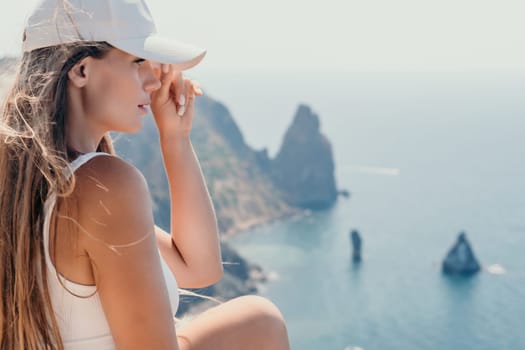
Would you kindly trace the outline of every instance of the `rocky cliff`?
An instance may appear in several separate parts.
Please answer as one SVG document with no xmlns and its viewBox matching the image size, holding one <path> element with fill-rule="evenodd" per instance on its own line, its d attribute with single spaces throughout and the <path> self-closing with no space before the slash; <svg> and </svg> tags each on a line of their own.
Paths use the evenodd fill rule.
<svg viewBox="0 0 525 350">
<path fill-rule="evenodd" d="M 271 163 L 270 169 L 272 178 L 277 187 L 284 193 L 286 202 L 293 206 L 312 209 L 322 209 L 332 206 L 337 198 L 337 192 L 334 171 L 334 163 L 331 144 L 328 140 L 320 131 L 320 119 L 307 105 L 300 105 L 290 126 L 286 133 L 281 147 L 276 157 Z"/>
<path fill-rule="evenodd" d="M 255 151 L 247 145 L 240 130 L 226 107 L 208 96 L 203 96 L 196 99 L 196 110 L 191 139 L 198 157 L 216 210 L 220 234 L 225 237 L 258 224 L 266 223 L 272 220 L 297 213 L 303 208 L 319 209 L 328 207 L 335 202 L 337 195 L 335 186 L 333 156 L 330 143 L 320 132 L 319 118 L 305 105 L 300 106 L 277 157 L 272 161 L 265 150 Z M 156 222 L 165 229 L 169 229 L 169 193 L 158 142 L 156 127 L 152 118 L 148 117 L 142 130 L 135 135 L 114 135 L 116 148 L 119 154 L 139 168 L 148 181 L 155 205 L 154 211 Z M 222 249 L 226 275 L 219 283 L 211 287 L 196 291 L 201 294 L 226 298 L 255 292 L 257 282 L 265 279 L 260 267 L 250 264 L 223 242 Z M 180 313 L 185 312 L 203 299 L 182 295 Z"/>
</svg>

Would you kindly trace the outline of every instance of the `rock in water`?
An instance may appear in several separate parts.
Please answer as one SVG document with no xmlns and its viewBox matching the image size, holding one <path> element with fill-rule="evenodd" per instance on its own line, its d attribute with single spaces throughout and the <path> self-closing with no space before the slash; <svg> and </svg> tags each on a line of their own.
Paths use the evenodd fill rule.
<svg viewBox="0 0 525 350">
<path fill-rule="evenodd" d="M 456 275 L 471 275 L 476 273 L 480 270 L 480 266 L 468 241 L 464 232 L 461 232 L 455 245 L 451 249 L 442 264 L 442 271 L 447 274 Z"/>
<path fill-rule="evenodd" d="M 352 256 L 352 260 L 355 262 L 360 262 L 362 259 L 361 252 L 362 240 L 357 230 L 352 230 L 350 234 L 350 237 L 352 244 L 353 251 Z"/>
</svg>

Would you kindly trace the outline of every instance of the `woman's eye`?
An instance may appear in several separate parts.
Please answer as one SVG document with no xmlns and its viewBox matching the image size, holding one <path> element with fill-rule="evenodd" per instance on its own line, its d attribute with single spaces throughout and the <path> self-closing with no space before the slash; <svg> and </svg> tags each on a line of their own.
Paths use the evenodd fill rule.
<svg viewBox="0 0 525 350">
<path fill-rule="evenodd" d="M 145 61 L 145 59 L 139 58 L 135 60 L 134 63 L 138 63 L 136 64 L 141 65 L 139 64 Z"/>
</svg>

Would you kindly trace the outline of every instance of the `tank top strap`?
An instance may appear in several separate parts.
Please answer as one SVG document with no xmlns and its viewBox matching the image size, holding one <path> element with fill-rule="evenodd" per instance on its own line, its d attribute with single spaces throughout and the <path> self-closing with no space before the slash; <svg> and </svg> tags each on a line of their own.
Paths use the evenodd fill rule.
<svg viewBox="0 0 525 350">
<path fill-rule="evenodd" d="M 70 163 L 71 169 L 74 172 L 84 164 L 93 158 L 97 156 L 103 155 L 107 155 L 114 156 L 114 155 L 104 152 L 89 152 L 78 157 L 73 161 Z M 69 172 L 66 173 L 68 177 L 72 174 Z"/>
</svg>

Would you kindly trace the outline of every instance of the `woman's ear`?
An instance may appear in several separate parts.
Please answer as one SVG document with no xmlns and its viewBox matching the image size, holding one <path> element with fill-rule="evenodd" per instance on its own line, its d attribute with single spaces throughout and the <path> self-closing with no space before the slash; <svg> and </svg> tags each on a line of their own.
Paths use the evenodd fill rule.
<svg viewBox="0 0 525 350">
<path fill-rule="evenodd" d="M 93 61 L 92 57 L 86 57 L 77 63 L 69 70 L 68 75 L 69 80 L 78 88 L 82 88 L 87 84 Z"/>
</svg>

